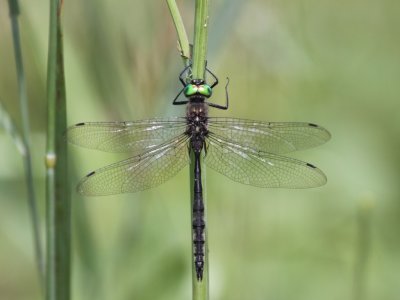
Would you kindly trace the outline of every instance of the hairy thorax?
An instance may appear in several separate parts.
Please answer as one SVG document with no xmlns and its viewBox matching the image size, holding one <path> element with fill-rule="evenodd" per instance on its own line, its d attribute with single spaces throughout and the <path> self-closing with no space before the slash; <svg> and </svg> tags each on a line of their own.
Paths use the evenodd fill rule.
<svg viewBox="0 0 400 300">
<path fill-rule="evenodd" d="M 192 146 L 195 152 L 200 152 L 204 144 L 205 138 L 208 133 L 207 125 L 208 113 L 208 105 L 203 102 L 192 102 L 192 101 L 188 103 L 186 116 L 187 122 L 187 129 L 186 133 L 190 136 Z"/>
</svg>

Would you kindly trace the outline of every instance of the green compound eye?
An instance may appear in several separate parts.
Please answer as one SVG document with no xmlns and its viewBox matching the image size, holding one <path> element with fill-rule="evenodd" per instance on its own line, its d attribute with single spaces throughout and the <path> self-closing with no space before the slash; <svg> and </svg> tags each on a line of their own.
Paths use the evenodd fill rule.
<svg viewBox="0 0 400 300">
<path fill-rule="evenodd" d="M 187 97 L 189 97 L 195 95 L 201 95 L 207 98 L 209 98 L 212 94 L 212 90 L 210 86 L 205 84 L 203 85 L 199 85 L 189 84 L 185 87 L 184 91 L 184 95 Z"/>
<path fill-rule="evenodd" d="M 202 85 L 198 87 L 198 93 L 199 93 L 204 96 L 208 98 L 212 95 L 212 90 L 210 86 L 205 84 L 206 85 Z"/>
<path fill-rule="evenodd" d="M 194 95 L 197 93 L 198 93 L 198 88 L 197 86 L 192 84 L 189 84 L 185 87 L 184 91 L 184 95 L 187 97 Z"/>
</svg>

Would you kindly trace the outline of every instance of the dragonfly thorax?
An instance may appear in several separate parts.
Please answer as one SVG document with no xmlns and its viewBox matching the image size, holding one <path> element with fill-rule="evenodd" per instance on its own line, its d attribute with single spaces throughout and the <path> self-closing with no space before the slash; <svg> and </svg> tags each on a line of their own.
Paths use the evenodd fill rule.
<svg viewBox="0 0 400 300">
<path fill-rule="evenodd" d="M 212 93 L 212 88 L 207 84 L 206 84 L 204 80 L 200 79 L 192 79 L 190 83 L 185 86 L 184 91 L 184 95 L 188 98 L 194 98 L 193 100 L 197 102 L 203 102 L 204 98 L 208 98 L 211 97 Z"/>
<path fill-rule="evenodd" d="M 206 122 L 208 117 L 208 104 L 203 102 L 194 102 L 190 101 L 187 105 L 186 117 L 188 121 L 188 123 L 195 122 Z"/>
<path fill-rule="evenodd" d="M 186 117 L 187 121 L 187 128 L 186 133 L 190 136 L 192 148 L 196 151 L 201 151 L 204 143 L 205 138 L 208 133 L 207 125 L 208 115 L 208 105 L 203 102 L 189 102 L 187 106 L 187 113 Z"/>
</svg>

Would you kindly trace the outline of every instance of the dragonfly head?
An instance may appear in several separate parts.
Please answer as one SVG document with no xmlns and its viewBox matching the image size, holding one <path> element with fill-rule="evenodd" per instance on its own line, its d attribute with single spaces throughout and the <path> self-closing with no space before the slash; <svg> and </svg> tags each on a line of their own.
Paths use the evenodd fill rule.
<svg viewBox="0 0 400 300">
<path fill-rule="evenodd" d="M 207 84 L 205 82 L 203 79 L 192 79 L 189 84 L 186 85 L 184 89 L 184 95 L 189 98 L 197 98 L 202 99 L 211 97 L 212 93 L 212 91 L 211 87 Z"/>
</svg>

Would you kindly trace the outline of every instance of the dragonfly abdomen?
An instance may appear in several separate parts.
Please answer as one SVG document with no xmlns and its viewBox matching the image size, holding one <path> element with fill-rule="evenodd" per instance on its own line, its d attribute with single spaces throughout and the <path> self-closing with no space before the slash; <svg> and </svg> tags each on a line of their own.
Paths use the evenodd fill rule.
<svg viewBox="0 0 400 300">
<path fill-rule="evenodd" d="M 202 280 L 203 276 L 204 266 L 204 246 L 205 242 L 204 231 L 205 227 L 204 214 L 204 208 L 202 196 L 202 192 L 194 194 L 193 213 L 193 221 L 192 225 L 193 231 L 193 251 L 195 267 L 198 280 Z"/>
<path fill-rule="evenodd" d="M 200 152 L 195 152 L 194 184 L 194 195 L 192 208 L 193 210 L 192 228 L 193 230 L 193 249 L 194 261 L 197 278 L 198 280 L 202 280 L 203 276 L 204 266 L 204 252 L 205 238 L 204 233 L 205 226 L 204 213 L 204 209 L 203 194 L 201 178 L 200 157 Z"/>
</svg>

